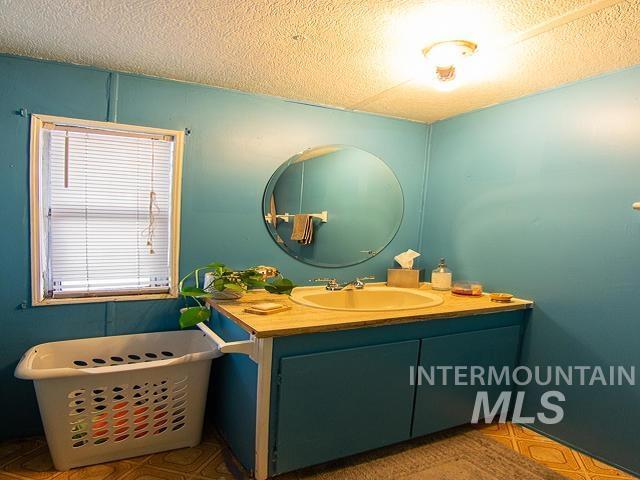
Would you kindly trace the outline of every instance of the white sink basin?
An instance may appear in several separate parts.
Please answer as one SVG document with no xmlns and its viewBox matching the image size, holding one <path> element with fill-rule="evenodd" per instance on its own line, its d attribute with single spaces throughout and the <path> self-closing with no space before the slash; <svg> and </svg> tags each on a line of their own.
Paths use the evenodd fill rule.
<svg viewBox="0 0 640 480">
<path fill-rule="evenodd" d="M 337 291 L 329 291 L 322 287 L 298 287 L 293 290 L 291 296 L 292 300 L 298 304 L 321 309 L 360 312 L 387 311 L 417 309 L 432 307 L 442 304 L 444 300 L 441 296 L 430 292 L 416 289 L 407 289 L 368 285 L 362 290 L 349 289 Z"/>
</svg>

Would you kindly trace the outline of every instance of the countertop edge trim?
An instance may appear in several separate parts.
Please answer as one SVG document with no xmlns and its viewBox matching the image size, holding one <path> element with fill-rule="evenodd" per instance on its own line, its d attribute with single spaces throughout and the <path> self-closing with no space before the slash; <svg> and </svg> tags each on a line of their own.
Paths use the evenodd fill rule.
<svg viewBox="0 0 640 480">
<path fill-rule="evenodd" d="M 281 328 L 274 330 L 263 330 L 258 332 L 235 315 L 225 309 L 223 304 L 211 299 L 205 299 L 206 303 L 220 313 L 234 321 L 247 332 L 258 338 L 273 338 L 277 337 L 345 330 L 351 330 L 359 328 L 394 325 L 399 324 L 414 323 L 420 321 L 426 321 L 465 317 L 477 316 L 502 312 L 508 312 L 533 309 L 534 301 L 515 299 L 525 303 L 510 305 L 502 304 L 476 311 L 459 311 L 431 314 L 421 314 L 397 317 L 393 316 L 371 320 L 358 320 L 351 322 L 303 327 Z"/>
</svg>

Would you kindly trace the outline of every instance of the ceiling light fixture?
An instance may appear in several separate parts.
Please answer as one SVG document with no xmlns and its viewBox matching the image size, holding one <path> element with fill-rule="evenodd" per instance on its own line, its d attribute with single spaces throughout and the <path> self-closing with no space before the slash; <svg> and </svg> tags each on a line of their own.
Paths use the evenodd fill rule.
<svg viewBox="0 0 640 480">
<path fill-rule="evenodd" d="M 435 73 L 435 77 L 439 82 L 446 83 L 453 81 L 456 77 L 456 67 L 460 61 L 476 52 L 477 48 L 477 44 L 473 42 L 465 40 L 453 40 L 435 43 L 423 49 L 423 53 L 429 64 Z"/>
</svg>

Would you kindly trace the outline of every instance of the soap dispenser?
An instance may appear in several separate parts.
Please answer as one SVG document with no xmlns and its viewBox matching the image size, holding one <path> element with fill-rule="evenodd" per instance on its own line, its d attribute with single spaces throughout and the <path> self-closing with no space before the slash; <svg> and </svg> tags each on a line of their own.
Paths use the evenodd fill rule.
<svg viewBox="0 0 640 480">
<path fill-rule="evenodd" d="M 436 268 L 432 272 L 431 279 L 432 289 L 436 290 L 445 291 L 450 290 L 452 285 L 452 272 L 447 266 L 444 258 L 441 258 L 440 262 Z"/>
</svg>

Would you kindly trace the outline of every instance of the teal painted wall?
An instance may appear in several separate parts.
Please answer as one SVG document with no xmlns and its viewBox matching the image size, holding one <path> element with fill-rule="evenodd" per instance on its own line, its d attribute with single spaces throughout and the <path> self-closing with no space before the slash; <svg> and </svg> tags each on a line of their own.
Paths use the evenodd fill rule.
<svg viewBox="0 0 640 480">
<path fill-rule="evenodd" d="M 183 196 L 181 270 L 214 258 L 236 266 L 271 262 L 299 282 L 330 272 L 345 280 L 364 272 L 382 276 L 398 251 L 423 245 L 424 265 L 431 268 L 445 255 L 457 278 L 481 279 L 489 290 L 509 290 L 537 301 L 525 339 L 523 358 L 528 365 L 638 364 L 640 339 L 638 279 L 640 268 L 640 218 L 629 206 L 640 198 L 640 68 L 630 69 L 433 124 L 428 159 L 429 177 L 424 202 L 422 189 L 428 126 L 200 86 L 25 59 L 0 56 L 1 225 L 0 254 L 4 272 L 0 279 L 0 383 L 3 393 L 0 403 L 1 437 L 29 435 L 40 429 L 32 385 L 12 378 L 18 357 L 32 344 L 64 339 L 176 328 L 176 302 L 136 302 L 29 308 L 19 308 L 29 298 L 28 199 L 28 120 L 15 114 L 21 108 L 40 113 L 193 130 L 186 143 Z M 405 218 L 396 239 L 379 256 L 360 265 L 338 270 L 307 266 L 290 258 L 274 244 L 261 221 L 260 196 L 273 170 L 294 153 L 311 146 L 332 143 L 352 144 L 383 158 L 399 178 L 405 194 Z M 566 388 L 565 421 L 555 426 L 540 426 L 546 433 L 639 473 L 640 387 L 636 387 Z M 536 390 L 528 389 L 528 413 L 536 411 Z"/>
<path fill-rule="evenodd" d="M 523 361 L 526 365 L 640 365 L 640 294 L 640 214 L 631 209 L 632 202 L 640 200 L 640 68 L 636 67 L 432 124 L 423 244 L 426 262 L 432 267 L 444 255 L 457 278 L 482 280 L 489 291 L 508 291 L 535 299 L 536 304 L 525 339 Z M 566 396 L 564 421 L 554 426 L 535 424 L 541 430 L 585 451 L 640 473 L 640 387 L 575 387 L 561 389 Z M 530 387 L 527 392 L 527 414 L 538 412 L 540 391 Z"/>
<path fill-rule="evenodd" d="M 28 308 L 20 308 L 30 297 L 29 273 L 28 170 L 29 119 L 15 114 L 22 107 L 31 112 L 98 120 L 115 119 L 119 122 L 175 129 L 191 128 L 192 134 L 186 139 L 182 207 L 181 269 L 184 273 L 196 265 L 215 259 L 237 267 L 266 263 L 276 265 L 297 282 L 304 283 L 314 276 L 332 274 L 345 281 L 363 273 L 383 276 L 395 253 L 417 246 L 428 126 L 422 124 L 313 106 L 208 87 L 129 75 L 115 75 L 98 70 L 0 55 L 0 142 L 1 146 L 0 209 L 0 258 L 3 270 L 0 280 L 0 382 L 3 394 L 0 400 L 1 437 L 29 435 L 41 428 L 31 383 L 13 379 L 13 371 L 21 354 L 33 344 L 64 339 L 173 329 L 176 325 L 177 301 L 135 302 Z M 261 218 L 262 192 L 273 171 L 290 156 L 309 147 L 334 143 L 354 145 L 381 157 L 392 168 L 403 186 L 408 214 L 392 244 L 377 257 L 360 265 L 338 270 L 307 266 L 287 256 L 270 238 Z"/>
</svg>

